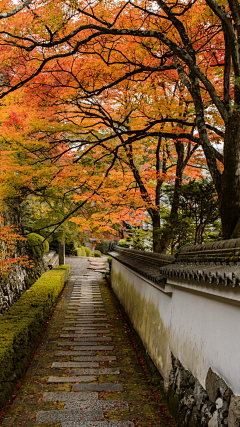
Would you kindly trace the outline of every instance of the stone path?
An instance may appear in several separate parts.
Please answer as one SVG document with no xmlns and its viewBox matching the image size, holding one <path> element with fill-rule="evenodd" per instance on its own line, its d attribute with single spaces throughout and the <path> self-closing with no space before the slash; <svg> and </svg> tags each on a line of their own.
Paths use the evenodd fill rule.
<svg viewBox="0 0 240 427">
<path fill-rule="evenodd" d="M 127 427 L 168 426 L 166 418 L 154 399 L 137 359 L 136 354 L 129 341 L 125 325 L 121 321 L 114 297 L 106 284 L 102 281 L 103 275 L 108 266 L 105 258 L 75 258 L 65 260 L 71 265 L 71 274 L 67 285 L 21 387 L 17 396 L 5 417 L 3 424 L 15 427 L 22 425 L 29 426 L 96 427 Z"/>
</svg>

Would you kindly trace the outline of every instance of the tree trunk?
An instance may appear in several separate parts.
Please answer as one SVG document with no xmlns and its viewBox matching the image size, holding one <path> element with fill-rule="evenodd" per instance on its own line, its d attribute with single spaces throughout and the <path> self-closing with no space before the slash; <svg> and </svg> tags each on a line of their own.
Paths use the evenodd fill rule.
<svg viewBox="0 0 240 427">
<path fill-rule="evenodd" d="M 153 231 L 153 251 L 159 253 L 163 252 L 162 251 L 160 236 L 160 213 L 159 211 L 155 211 L 154 213 L 153 211 L 151 217 L 152 215 Z"/>
<path fill-rule="evenodd" d="M 184 167 L 184 145 L 180 140 L 176 144 L 176 149 L 178 156 L 175 181 L 174 188 L 174 192 L 169 221 L 170 223 L 168 227 L 162 232 L 160 243 L 160 253 L 166 253 L 171 240 L 173 236 L 173 226 L 178 217 L 178 213 L 180 196 L 182 183 L 182 179 Z"/>
<path fill-rule="evenodd" d="M 222 188 L 220 202 L 220 214 L 222 223 L 223 239 L 228 239 L 232 237 L 240 237 L 240 231 L 237 225 L 240 217 L 240 115 L 236 110 L 233 114 L 226 127 L 224 150 L 224 171 L 222 177 Z"/>
</svg>

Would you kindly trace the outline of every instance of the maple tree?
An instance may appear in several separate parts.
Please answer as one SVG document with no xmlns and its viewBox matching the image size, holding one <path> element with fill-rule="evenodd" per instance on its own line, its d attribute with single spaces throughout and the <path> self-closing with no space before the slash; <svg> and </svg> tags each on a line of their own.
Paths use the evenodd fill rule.
<svg viewBox="0 0 240 427">
<path fill-rule="evenodd" d="M 57 227 L 85 206 L 84 216 L 89 225 L 90 200 L 95 204 L 91 217 L 100 222 L 108 209 L 115 225 L 123 204 L 114 188 L 114 181 L 118 183 L 118 193 L 122 194 L 131 182 L 131 195 L 134 187 L 131 176 L 125 169 L 129 166 L 140 191 L 135 192 L 134 202 L 129 198 L 124 215 L 130 215 L 132 205 L 142 210 L 147 206 L 155 217 L 159 209 L 154 209 L 152 188 L 145 191 L 151 181 L 159 180 L 155 188 L 159 194 L 160 183 L 167 179 L 163 172 L 164 152 L 169 143 L 176 164 L 171 179 L 175 181 L 176 195 L 172 217 L 177 215 L 179 190 L 184 172 L 194 174 L 185 161 L 195 146 L 201 145 L 219 198 L 224 237 L 229 238 L 236 227 L 239 216 L 239 179 L 238 175 L 239 107 L 238 21 L 239 7 L 233 0 L 220 5 L 214 0 L 171 3 L 167 1 L 129 2 L 110 3 L 106 1 L 91 4 L 87 2 L 40 1 L 25 1 L 14 8 L 9 1 L 1 3 L 1 97 L 4 103 L 2 109 L 4 117 L 1 128 L 4 165 L 1 194 L 6 198 L 6 194 L 22 199 L 31 194 L 50 200 L 53 192 L 64 200 L 65 193 L 71 195 L 74 206 L 52 225 Z M 132 156 L 131 151 L 138 150 L 144 164 L 144 149 L 149 144 L 164 147 L 160 157 L 161 173 L 157 174 L 156 154 L 155 150 L 155 170 L 151 172 Z M 216 148 L 216 144 L 224 144 L 224 156 Z M 124 181 L 116 167 L 124 168 Z M 159 206 L 159 196 L 155 194 L 155 206 Z M 144 178 L 137 177 L 140 165 Z M 133 94 L 127 103 L 125 98 L 129 93 Z M 169 237 L 165 235 L 163 239 L 166 243 Z M 126 111 L 127 104 L 133 107 Z M 171 103 L 167 95 L 171 92 Z M 159 217 L 155 229 L 159 228 Z M 116 112 L 121 104 L 121 112 Z"/>
<path fill-rule="evenodd" d="M 0 270 L 1 274 L 5 273 L 12 270 L 15 265 L 21 265 L 29 267 L 33 266 L 31 262 L 26 254 L 19 254 L 19 251 L 17 251 L 17 247 L 26 240 L 19 231 L 16 231 L 12 225 L 4 224 L 4 219 L 0 216 Z M 18 252 L 18 254 L 15 253 Z"/>
<path fill-rule="evenodd" d="M 167 96 L 167 87 L 157 89 L 153 81 L 148 81 L 144 88 L 145 92 L 139 97 L 141 86 L 139 82 L 132 84 L 128 83 L 118 87 L 119 92 L 108 90 L 107 99 L 93 99 L 89 102 L 82 101 L 78 94 L 71 101 L 71 110 L 69 99 L 65 118 L 71 122 L 72 126 L 71 131 L 75 136 L 76 146 L 81 152 L 81 160 L 87 154 L 94 158 L 97 164 L 102 163 L 98 159 L 104 159 L 104 165 L 107 169 L 109 159 L 116 159 L 112 188 L 116 187 L 114 195 L 112 189 L 108 187 L 108 198 L 111 204 L 110 209 L 115 207 L 115 216 L 117 217 L 116 207 L 117 201 L 122 207 L 124 201 L 148 212 L 153 224 L 153 231 L 154 251 L 159 252 L 166 251 L 168 246 L 171 235 L 170 228 L 162 234 L 161 228 L 160 207 L 163 184 L 175 181 L 175 192 L 172 205 L 170 222 L 177 214 L 181 186 L 184 170 L 194 175 L 201 173 L 194 170 L 195 164 L 203 164 L 201 153 L 196 151 L 199 147 L 199 139 L 191 134 L 182 132 L 175 140 L 175 134 L 169 126 L 164 124 L 163 112 L 176 106 L 176 101 L 172 95 Z M 120 186 L 117 171 L 118 168 L 123 173 L 124 183 Z M 126 219 L 122 211 L 119 219 Z M 135 191 L 135 202 L 130 196 Z M 188 163 L 192 157 L 192 165 L 188 168 Z M 98 217 L 102 208 L 98 204 Z M 161 98 L 162 103 L 158 103 Z"/>
<path fill-rule="evenodd" d="M 156 73 L 165 75 L 167 71 L 173 70 L 192 100 L 191 107 L 194 108 L 195 118 L 194 123 L 182 119 L 182 123 L 185 128 L 197 130 L 219 198 L 224 237 L 231 237 L 239 217 L 239 197 L 238 158 L 236 146 L 236 140 L 238 133 L 238 76 L 239 72 L 237 27 L 239 6 L 232 1 L 221 7 L 216 1 L 182 3 L 178 2 L 173 7 L 170 3 L 159 0 L 158 2 L 135 3 L 129 2 L 120 4 L 111 8 L 107 2 L 93 6 L 86 4 L 77 8 L 77 16 L 81 18 L 81 26 L 75 16 L 75 38 L 70 45 L 76 47 L 80 43 L 77 49 L 81 54 L 81 61 L 84 62 L 83 55 L 98 56 L 111 71 L 104 74 L 108 77 L 102 85 L 102 77 L 98 82 L 99 70 L 95 68 L 85 83 L 73 73 L 76 83 L 88 93 L 88 97 L 100 94 L 127 78 L 143 76 L 146 80 L 148 74 Z M 139 54 L 132 57 L 124 47 L 124 43 L 129 49 L 128 36 L 139 48 Z M 213 143 L 224 141 L 224 157 L 214 148 Z M 63 46 L 66 40 L 62 38 L 57 44 Z M 224 163 L 224 171 L 222 172 L 218 162 Z M 171 121 L 179 124 L 179 119 Z M 37 45 L 32 43 L 31 50 Z M 74 35 L 67 34 L 68 39 Z M 116 70 L 112 77 L 112 69 Z M 87 40 L 86 33 L 91 40 Z"/>
</svg>

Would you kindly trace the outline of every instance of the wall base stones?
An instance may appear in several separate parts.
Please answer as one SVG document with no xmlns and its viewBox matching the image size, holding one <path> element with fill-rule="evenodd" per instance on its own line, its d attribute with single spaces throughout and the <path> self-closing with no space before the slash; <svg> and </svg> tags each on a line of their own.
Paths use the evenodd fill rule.
<svg viewBox="0 0 240 427">
<path fill-rule="evenodd" d="M 10 272 L 1 272 L 0 277 L 0 315 L 4 314 L 12 305 L 48 268 L 46 264 L 42 258 L 34 256 L 33 250 L 32 250 L 27 241 L 18 243 L 15 247 L 15 257 L 26 256 L 32 261 L 33 267 L 29 267 L 16 264 Z M 5 207 L 5 211 L 0 214 L 3 218 L 4 225 L 13 226 L 14 229 L 20 231 L 20 234 L 23 234 L 23 229 L 21 223 L 21 210 L 17 200 L 16 203 Z"/>
<path fill-rule="evenodd" d="M 240 426 L 240 397 L 233 395 L 232 391 L 225 382 L 225 381 L 209 368 L 206 380 L 206 391 L 201 385 L 197 379 L 187 370 L 182 366 L 179 360 L 172 355 L 172 370 L 170 374 L 169 388 L 167 394 L 169 407 L 175 419 L 179 426 L 195 427 L 199 426 L 208 427 L 226 427 L 224 426 L 235 427 Z"/>
<path fill-rule="evenodd" d="M 4 273 L 0 275 L 0 315 L 4 314 L 14 302 L 16 302 L 21 295 L 47 270 L 47 266 L 45 264 L 43 260 L 34 260 L 34 267 L 28 268 L 21 266 L 17 266 L 10 272 Z"/>
</svg>

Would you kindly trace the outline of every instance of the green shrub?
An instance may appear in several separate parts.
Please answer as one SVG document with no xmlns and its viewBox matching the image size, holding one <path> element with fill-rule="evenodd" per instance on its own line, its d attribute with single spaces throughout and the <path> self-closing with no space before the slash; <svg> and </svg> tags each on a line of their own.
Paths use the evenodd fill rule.
<svg viewBox="0 0 240 427">
<path fill-rule="evenodd" d="M 73 252 L 74 256 L 82 256 L 82 249 L 80 248 L 76 248 L 76 250 L 75 248 Z"/>
<path fill-rule="evenodd" d="M 19 299 L 8 311 L 5 315 L 1 316 L 0 321 L 0 409 L 4 406 L 15 387 L 17 382 L 22 376 L 30 359 L 32 353 L 41 334 L 45 327 L 53 306 L 64 286 L 66 272 L 69 271 L 68 266 L 59 266 L 63 268 L 50 270 L 42 275 Z"/>
<path fill-rule="evenodd" d="M 101 253 L 106 254 L 107 254 L 109 250 L 109 246 L 110 242 L 104 239 L 101 239 L 101 242 L 96 244 L 96 250 L 99 250 Z"/>
<path fill-rule="evenodd" d="M 49 243 L 46 239 L 43 243 L 44 249 L 44 253 L 49 252 Z"/>
<path fill-rule="evenodd" d="M 95 250 L 94 253 L 94 257 L 101 257 L 101 252 L 97 250 Z"/>
<path fill-rule="evenodd" d="M 82 245 L 81 247 L 74 249 L 73 253 L 74 253 L 75 256 L 88 256 L 86 253 L 86 249 L 88 248 L 83 247 Z"/>
<path fill-rule="evenodd" d="M 45 252 L 49 252 L 49 244 L 47 240 L 44 241 L 44 237 L 35 233 L 31 233 L 27 235 L 28 244 L 30 245 L 33 252 L 34 257 L 38 258 L 43 256 Z"/>
<path fill-rule="evenodd" d="M 128 248 L 130 246 L 129 242 L 126 241 L 126 239 L 121 239 L 117 242 L 117 246 L 124 247 Z"/>
<path fill-rule="evenodd" d="M 112 262 L 112 257 L 108 257 L 107 259 L 109 266 L 110 271 L 111 270 Z"/>
<path fill-rule="evenodd" d="M 82 254 L 82 256 L 86 257 L 87 256 L 86 251 L 86 247 L 81 246 Z"/>
<path fill-rule="evenodd" d="M 86 255 L 88 257 L 92 257 L 93 256 L 91 250 L 87 247 L 83 248 L 85 249 Z"/>
</svg>

